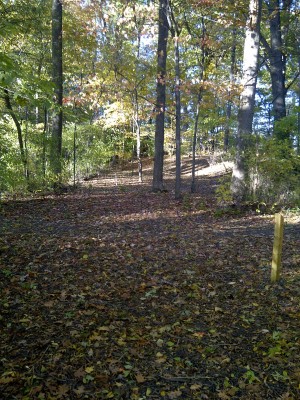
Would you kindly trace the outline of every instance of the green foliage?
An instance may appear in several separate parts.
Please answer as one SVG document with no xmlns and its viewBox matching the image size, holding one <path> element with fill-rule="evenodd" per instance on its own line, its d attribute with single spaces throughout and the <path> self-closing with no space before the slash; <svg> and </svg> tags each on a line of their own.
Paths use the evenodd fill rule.
<svg viewBox="0 0 300 400">
<path fill-rule="evenodd" d="M 255 152 L 251 152 L 249 158 L 249 173 L 250 200 L 272 204 L 276 203 L 282 205 L 295 204 L 299 204 L 300 200 L 300 157 L 291 146 L 288 141 L 283 142 L 279 142 L 274 139 L 261 139 L 258 144 Z"/>
<path fill-rule="evenodd" d="M 189 211 L 192 209 L 192 199 L 190 194 L 185 194 L 182 199 L 182 205 L 184 210 Z"/>
<path fill-rule="evenodd" d="M 220 185 L 217 187 L 216 192 L 216 196 L 219 203 L 229 203 L 233 201 L 232 196 L 230 185 L 231 185 L 231 176 L 227 175 L 221 178 L 220 179 Z"/>
<path fill-rule="evenodd" d="M 152 2 L 137 1 L 129 2 L 95 2 L 65 1 L 64 6 L 64 104 L 63 108 L 64 122 L 62 163 L 64 170 L 61 181 L 68 182 L 74 173 L 74 135 L 75 121 L 77 127 L 75 167 L 77 178 L 97 172 L 116 154 L 121 159 L 131 159 L 136 153 L 136 125 L 141 127 L 141 155 L 153 156 L 153 147 L 156 62 L 156 47 L 157 5 Z M 29 177 L 24 176 L 15 127 L 9 119 L 5 102 L 0 99 L 0 171 L 1 175 L 0 190 L 9 191 L 39 190 L 51 186 L 55 177 L 49 173 L 49 154 L 53 92 L 51 56 L 51 0 L 37 3 L 20 0 L 1 2 L 0 11 L 0 35 L 1 41 L 0 64 L 0 95 L 4 88 L 8 91 L 13 110 L 21 126 L 28 164 Z M 180 37 L 181 62 L 182 130 L 182 154 L 191 151 L 198 97 L 201 92 L 197 141 L 197 149 L 200 144 L 210 151 L 222 146 L 225 127 L 229 126 L 232 133 L 236 122 L 239 87 L 232 81 L 231 73 L 237 76 L 243 49 L 241 31 L 244 26 L 244 12 L 249 4 L 243 1 L 238 11 L 228 2 L 222 3 L 222 15 L 218 3 L 205 2 L 201 6 L 196 2 L 182 2 L 174 1 L 172 5 L 175 18 L 182 30 Z M 292 170 L 299 164 L 295 157 L 283 156 L 288 161 L 275 172 L 273 167 L 281 156 L 275 155 L 269 160 L 264 159 L 263 146 L 260 142 L 258 156 L 252 154 L 249 159 L 252 174 L 249 184 L 252 199 L 271 201 L 287 199 L 293 203 L 299 197 L 298 180 Z M 277 123 L 274 131 L 297 140 L 297 115 L 299 111 L 297 89 L 297 81 L 293 82 L 298 67 L 297 50 L 298 28 L 296 14 L 282 20 L 285 29 L 289 23 L 293 29 L 286 29 L 284 48 L 287 55 L 287 81 L 292 81 L 287 99 L 290 114 Z M 170 154 L 174 154 L 174 73 L 173 42 L 169 41 L 166 87 L 167 91 L 167 106 L 165 140 L 165 150 Z M 261 107 L 256 109 L 256 119 L 261 133 L 273 135 L 271 122 L 261 129 L 261 121 L 267 118 L 267 105 L 272 103 L 272 94 L 269 89 L 270 75 L 263 66 L 259 72 Z M 229 179 L 219 190 L 218 197 L 223 201 L 231 202 L 230 183 Z M 235 31 L 236 70 L 230 72 L 232 60 L 233 30 Z M 268 25 L 265 14 L 262 20 L 262 33 L 268 39 Z M 47 134 L 43 133 L 43 113 L 46 109 L 48 114 Z M 225 114 L 229 101 L 232 109 L 231 116 Z M 259 176 L 259 186 L 255 184 L 253 176 Z M 36 121 L 36 108 L 40 114 L 40 119 Z"/>
<path fill-rule="evenodd" d="M 63 151 L 66 168 L 71 176 L 74 166 L 74 134 L 75 136 L 75 166 L 77 179 L 90 175 L 97 172 L 106 165 L 110 158 L 110 157 L 114 155 L 114 141 L 110 139 L 113 133 L 104 131 L 99 125 L 86 123 L 76 126 L 73 124 L 66 124 L 63 134 L 64 138 L 63 145 Z"/>
<path fill-rule="evenodd" d="M 275 133 L 277 137 L 281 137 L 285 138 L 292 137 L 296 136 L 298 120 L 297 109 L 295 106 L 294 113 L 292 113 L 292 114 L 280 119 L 281 120 L 277 121 L 274 127 L 274 133 Z"/>
<path fill-rule="evenodd" d="M 23 168 L 21 162 L 16 135 L 14 133 L 14 129 L 13 125 L 10 121 L 4 122 L 3 119 L 0 123 L 0 191 L 2 192 L 9 191 L 13 192 L 18 190 L 22 190 L 24 186 L 24 181 Z"/>
</svg>

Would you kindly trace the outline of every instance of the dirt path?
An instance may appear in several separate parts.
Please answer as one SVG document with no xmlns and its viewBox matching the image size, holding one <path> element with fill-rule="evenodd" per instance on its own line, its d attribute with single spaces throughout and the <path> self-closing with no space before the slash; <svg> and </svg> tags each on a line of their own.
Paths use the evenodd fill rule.
<svg viewBox="0 0 300 400">
<path fill-rule="evenodd" d="M 186 193 L 182 202 L 174 201 L 172 165 L 167 171 L 166 178 L 169 193 L 155 194 L 150 191 L 151 167 L 145 168 L 145 185 L 138 185 L 130 170 L 111 173 L 85 183 L 74 194 L 10 202 L 2 206 L 0 213 L 0 273 L 1 277 L 0 390 L 3 399 L 243 399 L 296 399 L 300 397 L 299 342 L 300 333 L 299 320 L 299 253 L 300 243 L 299 224 L 291 219 L 286 227 L 283 261 L 283 280 L 272 287 L 269 282 L 274 217 L 249 213 L 241 215 L 216 213 L 215 191 L 219 176 L 198 174 L 198 193 L 188 196 L 189 178 L 188 166 L 184 172 L 184 189 Z M 205 160 L 198 167 L 207 167 Z"/>
</svg>

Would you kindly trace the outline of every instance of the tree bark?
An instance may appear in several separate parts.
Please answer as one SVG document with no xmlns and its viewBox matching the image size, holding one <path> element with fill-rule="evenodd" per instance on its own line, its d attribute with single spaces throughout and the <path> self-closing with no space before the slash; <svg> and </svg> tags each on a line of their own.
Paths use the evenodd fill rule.
<svg viewBox="0 0 300 400">
<path fill-rule="evenodd" d="M 135 88 L 133 97 L 134 97 L 133 101 L 134 109 L 133 122 L 134 126 L 134 130 L 136 134 L 136 148 L 138 167 L 138 180 L 141 184 L 143 180 L 142 171 L 141 148 L 141 125 L 139 115 L 139 110 L 138 93 L 137 88 Z"/>
<path fill-rule="evenodd" d="M 300 76 L 298 78 L 298 104 L 297 121 L 297 154 L 300 155 Z M 298 73 L 300 74 L 300 53 L 298 56 Z M 299 44 L 300 46 L 300 41 L 299 36 L 297 41 Z"/>
<path fill-rule="evenodd" d="M 200 113 L 200 106 L 202 99 L 202 90 L 200 89 L 198 94 L 197 101 L 196 111 L 194 127 L 193 135 L 192 152 L 192 176 L 191 189 L 191 193 L 195 193 L 196 191 L 196 152 L 197 136 L 198 128 Z"/>
<path fill-rule="evenodd" d="M 155 149 L 153 175 L 153 191 L 161 191 L 165 190 L 163 180 L 163 170 L 164 148 L 164 135 L 165 115 L 166 93 L 166 69 L 167 53 L 168 27 L 167 11 L 168 5 L 168 0 L 159 0 L 159 22 L 157 56 L 157 97 L 155 109 L 156 116 L 155 133 Z"/>
<path fill-rule="evenodd" d="M 141 43 L 141 29 L 138 25 L 135 13 L 135 21 L 137 32 L 137 50 L 135 68 L 137 76 L 136 77 L 136 81 L 133 95 L 134 99 L 133 104 L 134 102 L 134 119 L 133 123 L 135 124 L 136 130 L 136 148 L 138 167 L 138 180 L 141 184 L 143 180 L 143 172 L 141 154 L 141 125 L 139 108 L 138 87 L 141 82 L 142 82 L 144 78 L 139 82 L 137 80 L 139 68 L 140 51 Z M 135 9 L 134 5 L 133 7 L 134 11 Z"/>
<path fill-rule="evenodd" d="M 260 23 L 262 4 L 262 0 L 250 0 L 249 9 L 249 17 L 247 22 L 246 33 L 244 44 L 243 69 L 243 80 L 242 78 L 243 89 L 240 98 L 240 104 L 238 112 L 238 122 L 237 139 L 236 158 L 232 176 L 231 188 L 234 201 L 238 205 L 245 200 L 247 189 L 247 169 L 245 152 L 249 143 L 249 139 L 252 132 L 252 128 L 254 112 L 257 77 L 260 33 Z"/>
<path fill-rule="evenodd" d="M 29 178 L 29 174 L 27 156 L 23 138 L 22 129 L 21 125 L 12 107 L 9 95 L 9 91 L 6 89 L 4 89 L 4 98 L 5 104 L 13 120 L 17 130 L 18 139 L 20 152 L 21 160 L 23 165 L 24 171 L 24 175 L 28 180 Z"/>
<path fill-rule="evenodd" d="M 227 152 L 229 147 L 230 127 L 230 122 L 232 111 L 232 102 L 231 95 L 232 89 L 230 88 L 228 93 L 229 97 L 226 108 L 226 122 L 224 136 L 224 151 Z M 231 48 L 230 67 L 230 86 L 232 87 L 235 81 L 235 73 L 236 67 L 235 69 L 236 57 L 236 41 L 237 31 L 234 27 L 232 34 L 232 44 Z"/>
<path fill-rule="evenodd" d="M 63 76 L 62 53 L 62 0 L 53 0 L 52 3 L 52 78 L 54 86 L 54 108 L 52 116 L 52 132 L 51 155 L 51 167 L 52 171 L 56 176 L 60 176 L 62 169 L 61 159 L 62 145 L 62 129 L 63 115 L 62 110 L 63 88 Z"/>
<path fill-rule="evenodd" d="M 282 118 L 286 117 L 286 84 L 285 82 L 286 58 L 283 52 L 283 45 L 281 19 L 281 5 L 279 0 L 270 0 L 266 2 L 268 8 L 269 16 L 270 45 L 265 38 L 261 35 L 261 41 L 265 49 L 269 59 L 269 68 L 271 80 L 272 90 L 273 117 L 274 119 L 274 133 L 277 138 L 281 140 L 290 138 L 288 132 L 283 132 L 276 127 L 276 123 Z M 283 1 L 283 9 L 286 10 L 290 7 L 291 0 Z"/>
<path fill-rule="evenodd" d="M 175 191 L 175 199 L 180 199 L 181 195 L 181 99 L 180 76 L 180 60 L 179 41 L 178 32 L 174 38 L 175 44 L 175 96 L 176 120 L 176 126 L 175 130 L 176 134 L 175 136 L 176 148 L 176 170 Z"/>
<path fill-rule="evenodd" d="M 274 120 L 274 124 L 282 118 L 286 117 L 286 110 L 285 97 L 286 93 L 285 84 L 285 69 L 284 60 L 282 52 L 281 20 L 279 0 L 271 0 L 268 5 L 270 20 L 269 22 L 270 26 L 270 32 L 271 44 L 269 53 L 270 59 L 270 69 L 272 85 L 273 108 Z"/>
<path fill-rule="evenodd" d="M 196 110 L 194 125 L 193 137 L 192 148 L 192 174 L 191 189 L 191 193 L 195 193 L 196 189 L 196 149 L 198 128 L 200 115 L 200 108 L 202 100 L 203 94 L 203 87 L 202 84 L 199 88 L 197 97 Z M 201 61 L 198 57 L 200 71 L 199 76 L 199 83 L 204 81 L 205 72 L 206 68 L 209 63 L 209 58 L 208 53 L 206 49 L 205 43 L 206 33 L 206 27 L 204 22 L 204 18 L 202 16 L 201 26 L 202 24 L 201 49 Z M 191 30 L 188 22 L 186 19 L 185 23 L 188 31 L 191 36 L 192 34 Z"/>
</svg>

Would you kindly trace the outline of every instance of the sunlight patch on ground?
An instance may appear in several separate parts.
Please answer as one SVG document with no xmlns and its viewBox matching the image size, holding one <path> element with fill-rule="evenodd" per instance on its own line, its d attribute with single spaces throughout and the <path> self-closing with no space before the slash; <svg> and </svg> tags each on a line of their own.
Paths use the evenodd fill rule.
<svg viewBox="0 0 300 400">
<path fill-rule="evenodd" d="M 200 170 L 196 172 L 196 176 L 215 175 L 215 174 L 228 173 L 232 171 L 233 166 L 233 162 L 231 162 L 225 161 L 227 162 L 216 163 L 218 164 L 212 164 L 208 167 L 203 168 Z"/>
</svg>

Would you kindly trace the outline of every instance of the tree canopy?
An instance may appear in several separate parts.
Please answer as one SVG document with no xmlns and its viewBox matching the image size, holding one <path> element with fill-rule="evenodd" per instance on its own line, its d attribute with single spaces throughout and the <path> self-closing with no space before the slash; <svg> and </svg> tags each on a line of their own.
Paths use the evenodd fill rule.
<svg viewBox="0 0 300 400">
<path fill-rule="evenodd" d="M 165 132 L 160 152 L 171 155 L 181 146 L 180 154 L 204 149 L 227 152 L 228 157 L 235 151 L 238 123 L 238 112 L 242 90 L 244 38 L 248 17 L 249 1 L 243 1 L 236 4 L 228 0 L 221 3 L 214 0 L 181 2 L 168 0 L 159 15 L 159 3 L 154 1 L 56 0 L 62 7 L 62 105 L 57 102 L 57 80 L 52 69 L 59 63 L 53 45 L 53 25 L 52 4 L 50 0 L 29 3 L 23 0 L 6 0 L 0 4 L 0 35 L 1 39 L 0 68 L 1 91 L 0 148 L 1 191 L 8 191 L 51 187 L 57 173 L 61 175 L 62 181 L 77 180 L 106 166 L 111 158 L 117 156 L 123 160 L 139 158 L 139 180 L 142 179 L 142 156 L 158 156 L 158 148 L 154 146 L 162 126 Z M 258 64 L 251 155 L 260 153 L 259 163 L 263 162 L 265 149 L 273 138 L 280 144 L 287 140 L 294 152 L 292 164 L 297 170 L 299 150 L 299 0 L 263 0 L 260 27 L 260 48 Z M 154 122 L 161 114 L 156 85 L 158 77 L 157 56 L 161 57 L 166 52 L 166 72 L 158 81 L 165 92 L 164 114 L 159 127 Z M 57 115 L 63 115 L 61 141 L 55 148 L 53 132 Z M 171 33 L 165 41 L 166 50 L 157 50 L 159 25 Z M 53 148 L 60 163 L 53 166 Z M 163 166 L 162 161 L 154 175 L 161 174 Z M 175 41 L 178 45 L 176 61 Z M 180 110 L 180 122 L 176 116 Z"/>
</svg>

